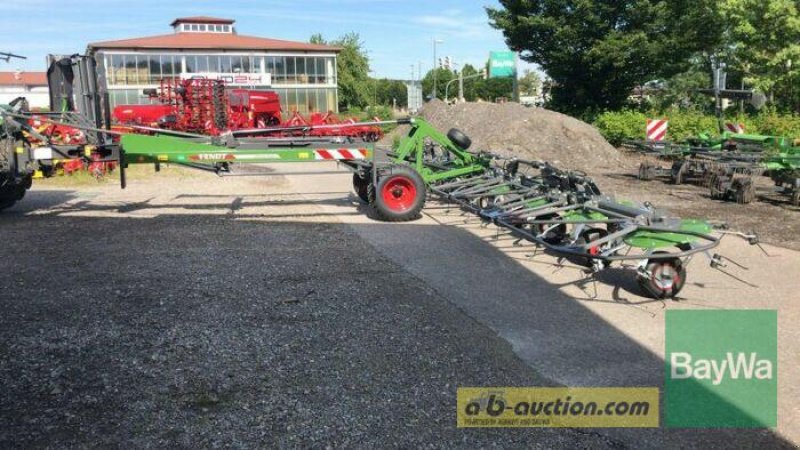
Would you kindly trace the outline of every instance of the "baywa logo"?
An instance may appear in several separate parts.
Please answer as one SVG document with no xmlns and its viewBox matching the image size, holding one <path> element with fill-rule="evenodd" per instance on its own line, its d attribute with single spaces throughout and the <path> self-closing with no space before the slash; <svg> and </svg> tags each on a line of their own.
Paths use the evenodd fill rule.
<svg viewBox="0 0 800 450">
<path fill-rule="evenodd" d="M 756 310 L 696 311 L 679 310 L 666 312 L 666 371 L 665 394 L 665 422 L 668 427 L 747 428 L 775 427 L 777 423 L 777 312 Z"/>
<path fill-rule="evenodd" d="M 730 351 L 726 354 L 724 359 L 719 360 L 699 359 L 695 361 L 690 353 L 680 352 L 671 353 L 670 361 L 671 365 L 670 377 L 674 380 L 693 378 L 700 380 L 712 380 L 713 385 L 720 385 L 725 379 L 734 380 L 743 379 L 750 380 L 754 379 L 769 380 L 773 379 L 773 368 L 772 361 L 765 359 L 759 359 L 757 353 L 753 352 L 748 355 L 740 352 L 735 356 Z"/>
</svg>

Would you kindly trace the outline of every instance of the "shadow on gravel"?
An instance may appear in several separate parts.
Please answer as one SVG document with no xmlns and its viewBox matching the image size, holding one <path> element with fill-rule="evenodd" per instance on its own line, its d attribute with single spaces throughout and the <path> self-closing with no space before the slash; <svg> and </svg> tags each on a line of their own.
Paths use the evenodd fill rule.
<svg viewBox="0 0 800 450">
<path fill-rule="evenodd" d="M 549 448 L 626 447 L 791 447 L 770 430 L 456 430 L 455 394 L 457 386 L 549 386 L 554 378 L 576 385 L 615 386 L 661 386 L 665 362 L 558 289 L 470 233 L 450 227 L 379 223 L 358 225 L 271 221 L 261 214 L 223 216 L 197 213 L 131 219 L 115 212 L 113 217 L 0 214 L 0 236 L 9 236 L 0 259 L 0 393 L 0 446 L 228 446 L 441 447 L 544 446 Z M 423 259 L 414 270 L 434 272 L 435 283 L 426 284 L 402 262 Z M 463 289 L 461 300 L 449 304 L 437 290 Z M 390 259 L 365 242 L 364 237 L 385 240 Z M 245 202 L 246 209 L 270 202 Z M 517 355 L 537 368 L 533 371 Z"/>
</svg>

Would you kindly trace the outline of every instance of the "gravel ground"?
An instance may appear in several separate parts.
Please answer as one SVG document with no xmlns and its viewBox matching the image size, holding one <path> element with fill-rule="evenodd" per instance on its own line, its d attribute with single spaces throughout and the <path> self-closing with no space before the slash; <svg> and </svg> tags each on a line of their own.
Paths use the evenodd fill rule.
<svg viewBox="0 0 800 450">
<path fill-rule="evenodd" d="M 0 447 L 216 447 L 220 446 L 411 447 L 603 447 L 619 445 L 610 438 L 590 431 L 556 430 L 460 430 L 455 427 L 455 394 L 457 385 L 549 385 L 515 356 L 506 342 L 437 295 L 434 290 L 376 252 L 339 223 L 300 223 L 287 216 L 275 221 L 241 221 L 259 215 L 245 205 L 248 215 L 214 214 L 220 206 L 200 201 L 175 215 L 165 209 L 155 217 L 135 217 L 136 205 L 110 209 L 66 191 L 33 191 L 22 205 L 0 216 L 0 236 L 4 237 L 4 257 L 0 262 L 0 308 Z M 71 199 L 81 212 L 96 213 L 98 217 L 81 217 L 47 207 Z M 185 186 L 196 194 L 205 188 L 202 180 Z M 38 208 L 37 215 L 24 215 L 26 207 Z M 251 183 L 250 193 L 261 192 L 262 187 Z M 147 188 L 159 192 L 158 183 Z"/>
</svg>

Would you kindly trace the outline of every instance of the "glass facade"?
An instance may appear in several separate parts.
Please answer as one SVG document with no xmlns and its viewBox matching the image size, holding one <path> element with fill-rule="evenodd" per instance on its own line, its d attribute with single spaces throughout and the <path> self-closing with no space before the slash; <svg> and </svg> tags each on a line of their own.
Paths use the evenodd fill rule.
<svg viewBox="0 0 800 450">
<path fill-rule="evenodd" d="M 280 96 L 284 113 L 288 117 L 294 110 L 304 114 L 337 110 L 337 80 L 335 56 L 295 56 L 260 54 L 228 54 L 150 53 L 98 52 L 106 70 L 106 78 L 112 106 L 120 104 L 139 104 L 153 102 L 141 93 L 144 88 L 157 87 L 162 79 L 205 73 L 236 74 L 271 74 L 271 85 L 236 86 L 258 90 L 273 90 Z"/>
</svg>

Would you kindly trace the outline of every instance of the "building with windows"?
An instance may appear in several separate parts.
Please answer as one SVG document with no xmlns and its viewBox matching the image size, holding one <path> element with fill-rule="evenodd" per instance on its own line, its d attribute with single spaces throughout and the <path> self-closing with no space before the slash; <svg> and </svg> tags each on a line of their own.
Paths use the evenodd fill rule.
<svg viewBox="0 0 800 450">
<path fill-rule="evenodd" d="M 232 20 L 209 17 L 184 17 L 172 21 L 173 34 L 91 43 L 87 51 L 95 56 L 104 73 L 112 107 L 121 104 L 142 104 L 154 101 L 143 94 L 143 89 L 158 88 L 162 79 L 171 77 L 180 78 L 202 77 L 224 79 L 229 86 L 261 90 L 272 90 L 279 94 L 284 112 L 297 111 L 301 113 L 338 111 L 336 60 L 338 47 L 241 35 L 237 33 Z"/>
<path fill-rule="evenodd" d="M 7 104 L 19 97 L 25 97 L 28 101 L 30 108 L 49 108 L 49 91 L 45 72 L 27 72 L 19 70 L 12 72 L 0 72 L 0 104 Z"/>
</svg>

